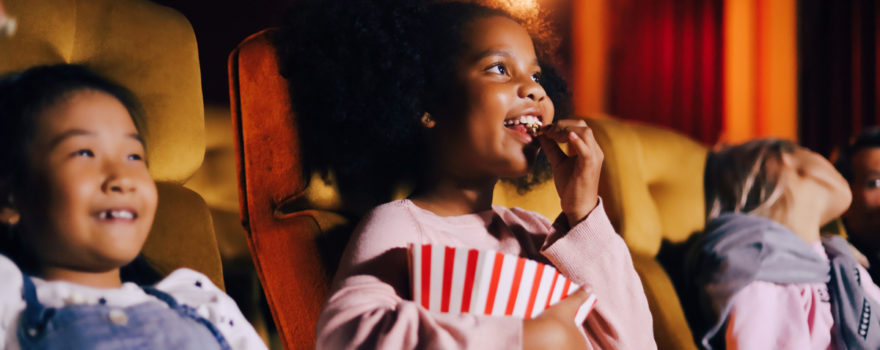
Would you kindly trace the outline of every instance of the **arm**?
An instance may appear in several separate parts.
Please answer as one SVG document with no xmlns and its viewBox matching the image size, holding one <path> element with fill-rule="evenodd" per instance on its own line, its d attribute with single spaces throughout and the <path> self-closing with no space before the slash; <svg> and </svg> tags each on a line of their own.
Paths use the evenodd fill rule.
<svg viewBox="0 0 880 350">
<path fill-rule="evenodd" d="M 542 252 L 559 270 L 575 282 L 585 286 L 591 286 L 598 299 L 594 315 L 588 316 L 586 324 L 587 337 L 591 348 L 642 349 L 657 348 L 653 338 L 652 319 L 641 282 L 636 273 L 627 247 L 611 226 L 598 197 L 598 186 L 604 154 L 595 139 L 592 131 L 583 120 L 562 120 L 546 129 L 543 135 L 538 139 L 553 168 L 554 180 L 560 199 L 563 213 L 554 225 L 554 232 L 549 235 Z M 563 152 L 557 143 L 568 143 L 569 153 Z"/>
<path fill-rule="evenodd" d="M 797 287 L 789 285 L 780 285 L 767 282 L 756 281 L 745 287 L 730 300 L 730 309 L 725 337 L 727 349 L 805 349 L 816 348 L 822 343 L 811 341 L 810 327 L 804 302 Z M 831 322 L 826 329 L 813 329 L 817 336 L 825 334 L 824 349 L 830 344 Z M 827 316 L 830 320 L 830 311 Z"/>
<path fill-rule="evenodd" d="M 600 202 L 587 217 L 569 230 L 565 216 L 561 215 L 554 225 L 555 232 L 550 234 L 542 252 L 559 270 L 573 281 L 583 286 L 590 286 L 597 297 L 596 307 L 587 319 L 586 332 L 590 348 L 607 349 L 649 349 L 656 348 L 653 336 L 652 318 L 640 279 L 635 271 L 629 251 L 624 242 L 616 233 L 610 223 Z"/>
<path fill-rule="evenodd" d="M 515 349 L 522 346 L 522 320 L 509 317 L 492 317 L 488 316 L 443 314 L 430 312 L 409 300 L 409 282 L 406 253 L 406 245 L 419 239 L 419 226 L 407 213 L 395 210 L 392 203 L 378 208 L 368 216 L 354 234 L 343 256 L 331 295 L 323 309 L 317 325 L 317 349 L 350 349 L 354 348 L 393 349 L 435 348 L 440 349 Z M 445 242 L 419 242 L 441 244 Z"/>
<path fill-rule="evenodd" d="M 230 346 L 234 349 L 267 349 L 263 341 L 241 312 L 233 299 L 213 284 L 209 278 L 203 274 L 186 268 L 176 270 L 157 284 L 156 288 L 173 296 L 179 303 L 188 305 L 195 308 L 199 314 L 214 325 L 222 334 Z"/>
</svg>

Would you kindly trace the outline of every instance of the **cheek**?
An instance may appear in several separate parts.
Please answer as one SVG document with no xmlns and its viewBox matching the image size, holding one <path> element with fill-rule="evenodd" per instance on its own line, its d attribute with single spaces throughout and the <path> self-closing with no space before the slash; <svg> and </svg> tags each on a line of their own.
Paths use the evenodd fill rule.
<svg viewBox="0 0 880 350">
<path fill-rule="evenodd" d="M 30 187 L 34 189 L 34 202 L 32 207 L 37 220 L 63 227 L 72 223 L 76 220 L 77 214 L 88 213 L 88 209 L 91 198 L 96 190 L 95 185 L 86 181 L 87 175 L 84 171 L 69 171 L 63 167 L 51 172 L 46 178 L 33 182 Z"/>
<path fill-rule="evenodd" d="M 555 120 L 555 108 L 552 102 L 547 98 L 542 105 L 543 105 L 544 113 L 544 123 L 545 125 L 553 123 Z"/>
<path fill-rule="evenodd" d="M 481 114 L 475 117 L 488 118 L 490 115 L 494 119 L 500 118 L 500 122 L 506 117 L 514 103 L 516 97 L 515 92 L 510 89 L 503 86 L 486 86 L 478 90 L 479 92 L 470 98 L 470 106 L 469 110 L 473 113 Z"/>
<path fill-rule="evenodd" d="M 148 176 L 145 183 L 144 190 L 144 198 L 145 212 L 149 213 L 150 216 L 148 221 L 152 224 L 153 217 L 155 214 L 158 203 L 158 197 L 157 188 L 155 184 L 152 179 Z"/>
<path fill-rule="evenodd" d="M 875 188 L 862 191 L 864 197 L 866 206 L 876 210 L 880 210 L 880 188 Z"/>
</svg>

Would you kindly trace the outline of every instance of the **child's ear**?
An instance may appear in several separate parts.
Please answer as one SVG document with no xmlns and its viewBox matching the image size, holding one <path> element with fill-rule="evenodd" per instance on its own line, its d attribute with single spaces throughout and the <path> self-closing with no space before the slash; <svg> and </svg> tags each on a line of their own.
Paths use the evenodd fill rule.
<svg viewBox="0 0 880 350">
<path fill-rule="evenodd" d="M 2 207 L 0 210 L 0 222 L 9 226 L 13 226 L 17 224 L 20 220 L 20 213 L 16 209 L 8 207 Z"/>
<path fill-rule="evenodd" d="M 16 225 L 20 220 L 20 215 L 19 211 L 15 207 L 15 201 L 12 195 L 9 195 L 8 199 L 4 203 L 0 203 L 0 222 L 7 225 L 12 226 Z"/>
<path fill-rule="evenodd" d="M 427 128 L 432 128 L 436 125 L 436 121 L 433 118 L 429 112 L 425 112 L 422 117 L 421 119 L 421 123 Z"/>
</svg>

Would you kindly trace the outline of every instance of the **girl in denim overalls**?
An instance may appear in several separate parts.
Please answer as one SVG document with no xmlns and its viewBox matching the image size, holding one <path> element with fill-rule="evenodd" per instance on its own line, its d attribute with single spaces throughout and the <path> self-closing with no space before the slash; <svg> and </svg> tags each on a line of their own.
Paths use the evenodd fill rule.
<svg viewBox="0 0 880 350">
<path fill-rule="evenodd" d="M 143 288 L 131 282 L 122 283 L 120 268 L 133 260 L 140 252 L 152 224 L 157 202 L 156 187 L 147 170 L 144 145 L 135 122 L 139 109 L 130 92 L 80 66 L 59 65 L 38 67 L 0 79 L 0 181 L 0 222 L 5 229 L 0 240 L 0 335 L 0 347 L 30 349 L 58 348 L 71 349 L 202 349 L 266 348 L 262 341 L 231 299 L 200 273 L 186 269 L 177 270 L 154 286 Z"/>
</svg>

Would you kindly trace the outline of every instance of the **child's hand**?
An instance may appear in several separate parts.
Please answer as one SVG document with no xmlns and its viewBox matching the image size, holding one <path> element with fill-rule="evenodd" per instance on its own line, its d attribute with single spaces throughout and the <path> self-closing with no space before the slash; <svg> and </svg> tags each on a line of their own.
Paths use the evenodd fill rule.
<svg viewBox="0 0 880 350">
<path fill-rule="evenodd" d="M 591 130 L 583 120 L 572 119 L 560 121 L 547 127 L 538 139 L 553 168 L 555 184 L 561 200 L 561 207 L 572 227 L 583 219 L 598 205 L 598 184 L 604 155 L 597 143 Z M 557 143 L 568 143 L 570 155 L 566 155 L 561 149 Z"/>
<path fill-rule="evenodd" d="M 523 349 L 552 349 L 556 350 L 571 349 L 586 349 L 584 333 L 582 329 L 585 317 L 578 312 L 590 294 L 582 288 L 546 310 L 536 318 L 523 321 Z"/>
</svg>

